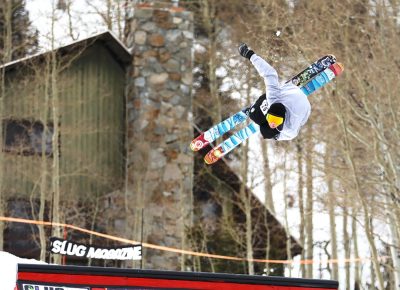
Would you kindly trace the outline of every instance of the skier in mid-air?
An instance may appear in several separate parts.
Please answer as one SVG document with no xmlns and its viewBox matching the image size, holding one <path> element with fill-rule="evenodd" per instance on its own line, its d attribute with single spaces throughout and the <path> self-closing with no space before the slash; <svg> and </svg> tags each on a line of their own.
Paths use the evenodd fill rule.
<svg viewBox="0 0 400 290">
<path fill-rule="evenodd" d="M 263 77 L 266 87 L 266 93 L 260 96 L 257 100 L 251 107 L 249 117 L 260 126 L 260 131 L 264 139 L 287 140 L 291 140 L 297 136 L 301 128 L 307 121 L 311 112 L 311 106 L 306 95 L 302 92 L 300 88 L 290 82 L 283 84 L 279 84 L 278 75 L 275 69 L 263 59 L 259 56 L 244 43 L 239 46 L 239 51 L 240 55 L 250 60 L 253 65 L 261 77 Z"/>
</svg>

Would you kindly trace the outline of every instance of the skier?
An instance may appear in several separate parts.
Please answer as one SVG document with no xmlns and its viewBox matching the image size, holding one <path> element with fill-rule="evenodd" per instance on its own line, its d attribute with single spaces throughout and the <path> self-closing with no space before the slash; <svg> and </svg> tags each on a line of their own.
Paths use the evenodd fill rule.
<svg viewBox="0 0 400 290">
<path fill-rule="evenodd" d="M 242 43 L 238 48 L 240 55 L 250 60 L 253 65 L 261 77 L 263 77 L 266 87 L 266 93 L 260 96 L 257 100 L 251 107 L 249 117 L 260 126 L 260 131 L 264 139 L 287 140 L 291 140 L 297 136 L 301 128 L 307 121 L 311 112 L 311 106 L 306 95 L 302 92 L 300 88 L 290 82 L 280 85 L 277 73 L 275 69 L 263 59 L 259 56 L 244 43 Z"/>
</svg>

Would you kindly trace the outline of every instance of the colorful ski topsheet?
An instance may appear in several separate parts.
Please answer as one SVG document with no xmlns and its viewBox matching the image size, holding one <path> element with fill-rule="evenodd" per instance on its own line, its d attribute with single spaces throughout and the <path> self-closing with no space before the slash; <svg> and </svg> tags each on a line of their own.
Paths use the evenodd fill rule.
<svg viewBox="0 0 400 290">
<path fill-rule="evenodd" d="M 238 146 L 244 141 L 253 135 L 259 132 L 260 129 L 258 125 L 254 123 L 250 123 L 249 125 L 242 129 L 237 132 L 221 143 L 217 146 L 212 149 L 205 155 L 204 160 L 206 164 L 212 164 L 216 162 L 233 149 Z"/>
<path fill-rule="evenodd" d="M 240 130 L 212 149 L 205 155 L 204 160 L 206 164 L 212 164 L 216 162 L 233 149 L 239 145 L 250 137 L 255 134 L 260 130 L 258 125 L 254 123 L 250 123 L 248 126 Z M 340 63 L 335 63 L 316 76 L 308 82 L 305 86 L 301 87 L 302 90 L 307 96 L 314 92 L 325 85 L 337 76 L 343 72 L 344 66 Z"/>
<path fill-rule="evenodd" d="M 198 151 L 217 139 L 227 132 L 234 128 L 238 125 L 244 122 L 248 117 L 250 106 L 240 111 L 229 117 L 225 120 L 212 127 L 208 130 L 204 132 L 196 138 L 191 142 L 190 147 L 193 151 Z M 312 78 L 317 74 L 321 72 L 328 67 L 336 62 L 335 56 L 331 55 L 325 55 L 312 64 L 308 67 L 286 82 L 286 83 L 291 82 L 297 86 L 301 86 Z"/>
<path fill-rule="evenodd" d="M 327 55 L 322 57 L 308 67 L 292 78 L 288 81 L 285 83 L 291 82 L 297 86 L 301 86 L 305 85 L 308 81 L 327 68 L 331 66 L 332 64 L 336 63 L 336 57 L 333 55 Z"/>
<path fill-rule="evenodd" d="M 221 136 L 235 127 L 239 124 L 244 122 L 248 118 L 249 108 L 246 108 L 240 111 L 214 126 L 200 135 L 191 142 L 190 147 L 193 151 L 197 151 L 203 148 Z"/>
</svg>

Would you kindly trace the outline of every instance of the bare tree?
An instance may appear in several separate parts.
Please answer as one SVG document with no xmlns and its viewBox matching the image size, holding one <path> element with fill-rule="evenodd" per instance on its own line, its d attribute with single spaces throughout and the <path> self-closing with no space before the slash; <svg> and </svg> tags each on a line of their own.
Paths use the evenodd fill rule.
<svg viewBox="0 0 400 290">
<path fill-rule="evenodd" d="M 350 240 L 348 228 L 349 218 L 350 214 L 349 213 L 350 209 L 349 208 L 349 202 L 350 198 L 346 193 L 343 198 L 344 198 L 343 205 L 343 214 L 342 218 L 343 222 L 343 238 L 344 256 L 346 260 L 350 259 L 351 251 L 350 244 Z M 350 287 L 350 267 L 349 263 L 346 263 L 345 266 L 346 288 L 349 289 Z"/>
<path fill-rule="evenodd" d="M 292 260 L 292 254 L 291 250 L 292 246 L 292 240 L 290 232 L 289 224 L 288 211 L 290 206 L 289 205 L 289 201 L 288 201 L 290 196 L 288 193 L 288 174 L 290 171 L 287 160 L 288 158 L 288 154 L 286 151 L 284 155 L 283 172 L 283 183 L 284 205 L 284 224 L 286 231 L 286 253 L 288 261 Z M 291 277 L 292 273 L 292 267 L 290 264 L 287 266 L 289 273 L 289 277 Z"/>
<path fill-rule="evenodd" d="M 11 61 L 12 45 L 12 27 L 11 18 L 12 10 L 11 1 L 6 1 L 3 10 L 2 16 L 4 16 L 3 22 L 4 28 L 4 32 L 2 36 L 3 42 L 2 64 L 7 63 Z M 0 155 L 0 215 L 3 216 L 5 215 L 5 207 L 6 199 L 4 193 L 3 177 L 4 167 L 4 161 L 3 150 L 1 150 Z M 4 109 L 5 87 L 5 68 L 6 67 L 2 66 L 1 71 L 1 81 L 0 110 L 0 120 L 2 120 L 4 115 Z M 4 246 L 4 232 L 5 226 L 3 222 L 0 225 L 0 250 L 3 250 Z M 0 144 L 4 144 L 3 135 L 1 133 L 0 140 Z"/>
<path fill-rule="evenodd" d="M 124 43 L 125 39 L 124 26 L 126 22 L 126 12 L 130 1 L 108 0 L 101 0 L 100 3 L 94 3 L 94 1 L 90 1 L 86 0 L 86 5 L 92 9 L 101 19 L 102 24 L 109 30 L 115 32 L 119 39 L 121 39 Z M 71 0 L 66 0 L 67 4 L 66 7 L 66 11 L 70 16 L 70 10 L 68 7 L 72 4 Z"/>
<path fill-rule="evenodd" d="M 306 240 L 305 235 L 305 220 L 306 216 L 304 206 L 304 180 L 303 176 L 304 176 L 303 172 L 304 158 L 303 147 L 301 143 L 302 138 L 300 137 L 296 142 L 297 167 L 298 181 L 298 203 L 300 220 L 299 225 L 299 239 L 300 243 L 304 246 Z M 306 273 L 305 264 L 300 265 L 302 277 L 306 277 Z M 305 251 L 304 247 L 301 254 L 301 260 L 305 260 Z"/>
<path fill-rule="evenodd" d="M 334 261 L 338 260 L 337 232 L 336 223 L 337 216 L 335 211 L 336 207 L 335 196 L 335 191 L 333 183 L 334 179 L 332 175 L 334 174 L 328 170 L 330 169 L 332 163 L 330 159 L 331 157 L 330 153 L 325 155 L 324 169 L 327 180 L 328 198 L 328 204 L 327 204 L 329 216 L 330 231 L 331 245 L 331 256 Z M 339 275 L 338 264 L 335 262 L 331 264 L 332 270 L 332 279 L 337 280 L 339 279 Z M 332 152 L 332 144 L 329 138 L 326 151 L 328 152 Z"/>
<path fill-rule="evenodd" d="M 306 189 L 305 212 L 305 222 L 306 244 L 306 260 L 313 260 L 313 247 L 314 243 L 313 232 L 313 218 L 314 198 L 313 193 L 314 189 L 313 184 L 313 163 L 311 151 L 307 149 L 306 156 Z M 312 125 L 308 129 L 306 139 L 306 148 L 313 148 Z M 310 278 L 313 277 L 313 263 L 306 264 L 306 277 Z"/>
</svg>

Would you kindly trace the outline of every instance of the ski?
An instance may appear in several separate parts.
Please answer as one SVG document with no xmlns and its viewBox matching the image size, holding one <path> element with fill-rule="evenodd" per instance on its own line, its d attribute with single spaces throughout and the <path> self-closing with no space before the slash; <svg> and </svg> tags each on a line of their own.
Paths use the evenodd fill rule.
<svg viewBox="0 0 400 290">
<path fill-rule="evenodd" d="M 202 133 L 191 142 L 190 147 L 192 151 L 198 151 L 205 147 L 215 140 L 234 128 L 238 125 L 246 121 L 249 113 L 250 107 L 247 107 L 242 110 L 234 114 L 206 131 Z M 297 86 L 301 86 L 311 79 L 316 75 L 336 62 L 336 59 L 334 55 L 329 54 L 322 57 L 313 63 L 308 67 L 290 79 L 285 83 L 291 82 Z"/>
<path fill-rule="evenodd" d="M 336 58 L 334 55 L 330 54 L 320 58 L 309 66 L 286 82 L 286 83 L 291 82 L 295 85 L 300 86 L 302 86 L 306 84 L 309 80 L 313 78 L 318 74 L 335 63 L 336 63 Z"/>
<path fill-rule="evenodd" d="M 236 147 L 253 135 L 259 132 L 259 126 L 253 122 L 249 124 L 249 125 L 235 133 L 224 141 L 212 149 L 205 155 L 204 160 L 206 164 L 212 164 L 216 162 Z"/>
<path fill-rule="evenodd" d="M 315 91 L 322 87 L 329 82 L 338 75 L 342 73 L 344 69 L 344 66 L 340 63 L 335 63 L 325 70 L 312 79 L 307 83 L 305 85 L 301 87 L 301 89 L 307 96 L 311 94 Z"/>
<path fill-rule="evenodd" d="M 235 127 L 239 124 L 244 122 L 248 117 L 250 106 L 240 111 L 229 117 L 225 120 L 219 123 L 208 130 L 204 132 L 196 138 L 191 142 L 190 147 L 193 151 L 197 151 L 205 147 L 209 144 L 214 141 L 221 136 Z"/>
<path fill-rule="evenodd" d="M 240 130 L 212 149 L 205 155 L 204 160 L 206 164 L 213 164 L 253 135 L 259 132 L 259 126 L 252 122 L 246 127 Z M 324 86 L 337 76 L 343 72 L 344 66 L 340 63 L 335 63 L 318 74 L 301 88 L 304 93 L 308 96 L 320 88 Z"/>
</svg>

